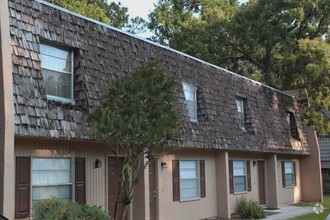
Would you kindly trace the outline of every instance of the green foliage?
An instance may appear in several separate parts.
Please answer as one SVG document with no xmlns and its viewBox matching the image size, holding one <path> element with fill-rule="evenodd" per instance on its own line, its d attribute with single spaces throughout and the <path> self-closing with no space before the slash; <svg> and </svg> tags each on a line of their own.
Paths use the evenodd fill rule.
<svg viewBox="0 0 330 220">
<path fill-rule="evenodd" d="M 49 2 L 56 5 L 60 6 L 69 10 L 80 14 L 94 19 L 102 22 L 110 24 L 110 20 L 106 13 L 106 12 L 97 2 L 88 0 L 46 0 Z"/>
<path fill-rule="evenodd" d="M 87 117 L 87 121 L 95 137 L 100 141 L 108 143 L 121 143 L 123 147 L 130 146 L 134 146 L 134 151 L 138 151 L 138 153 L 152 153 L 144 149 L 151 147 L 159 147 L 164 145 L 167 140 L 177 138 L 179 134 L 180 120 L 177 113 L 177 95 L 174 90 L 174 80 L 161 69 L 159 61 L 151 60 L 146 64 L 135 70 L 132 74 L 128 75 L 117 81 L 109 83 L 106 93 L 102 98 L 101 105 L 97 107 L 93 113 Z"/>
<path fill-rule="evenodd" d="M 81 205 L 71 201 L 67 201 L 56 197 L 52 197 L 47 199 L 41 200 L 36 203 L 34 214 L 34 219 L 39 220 L 75 220 L 79 219 L 84 220 L 108 220 L 109 218 L 108 214 L 100 209 L 100 208 L 95 206 Z"/>
<path fill-rule="evenodd" d="M 254 218 L 259 219 L 264 218 L 266 217 L 265 213 L 257 203 L 257 202 L 250 200 L 249 201 L 244 197 L 242 197 L 238 202 L 237 214 L 241 216 L 243 218 Z"/>
<path fill-rule="evenodd" d="M 322 109 L 326 109 L 330 102 L 329 79 L 329 44 L 330 0 L 280 0 L 276 1 L 258 0 L 251 0 L 243 5 L 239 5 L 237 1 L 223 0 L 204 0 L 200 1 L 188 0 L 180 1 L 174 0 L 168 1 L 160 0 L 154 11 L 149 14 L 150 22 L 149 27 L 154 33 L 153 40 L 166 44 L 174 48 L 209 62 L 231 70 L 240 74 L 257 80 L 282 90 L 307 88 L 310 98 L 311 108 L 304 118 L 309 125 L 313 125 L 321 132 L 329 131 L 329 122 L 322 113 Z"/>
<path fill-rule="evenodd" d="M 101 208 L 97 206 L 82 205 L 81 208 L 83 214 L 83 218 L 81 219 L 92 220 L 109 220 L 109 216 L 107 212 L 101 210 Z"/>
<path fill-rule="evenodd" d="M 175 82 L 161 67 L 161 63 L 157 60 L 151 59 L 150 61 L 133 71 L 133 73 L 127 75 L 115 82 L 110 82 L 105 93 L 101 99 L 101 103 L 90 115 L 86 117 L 86 121 L 90 128 L 91 132 L 97 140 L 108 144 L 111 149 L 115 154 L 119 151 L 125 155 L 124 163 L 120 178 L 119 185 L 118 199 L 117 203 L 123 204 L 124 210 L 121 219 L 124 219 L 127 208 L 133 198 L 133 190 L 138 181 L 138 175 L 141 165 L 146 166 L 142 161 L 146 157 L 151 162 L 158 157 L 164 154 L 164 151 L 156 151 L 162 146 L 166 145 L 168 140 L 172 140 L 178 138 L 180 133 L 181 119 L 177 113 L 178 103 L 177 95 L 174 88 Z M 115 215 L 115 219 L 119 218 Z"/>
<path fill-rule="evenodd" d="M 118 4 L 114 2 L 110 2 L 109 4 L 107 0 L 45 0 L 47 1 L 72 11 L 102 22 L 106 23 L 118 28 L 123 28 L 127 31 L 133 33 L 137 33 L 144 32 L 146 27 L 146 23 L 141 17 L 136 17 L 130 18 L 127 7 L 122 7 L 120 1 Z"/>
</svg>

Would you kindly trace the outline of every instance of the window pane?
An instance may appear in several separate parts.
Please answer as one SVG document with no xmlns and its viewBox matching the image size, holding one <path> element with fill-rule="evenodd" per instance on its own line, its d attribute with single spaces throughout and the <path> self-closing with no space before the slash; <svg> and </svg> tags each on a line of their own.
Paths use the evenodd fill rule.
<svg viewBox="0 0 330 220">
<path fill-rule="evenodd" d="M 66 171 L 49 171 L 43 170 L 45 171 L 33 171 L 32 176 L 32 184 L 35 185 L 50 185 L 54 184 L 71 183 L 71 172 L 70 170 Z"/>
<path fill-rule="evenodd" d="M 197 161 L 195 160 L 180 160 L 180 169 L 183 168 L 190 168 L 197 169 Z"/>
<path fill-rule="evenodd" d="M 69 200 L 71 200 L 72 191 L 71 168 L 71 158 L 33 158 L 32 161 L 32 209 L 38 200 L 47 198 L 53 196 Z"/>
<path fill-rule="evenodd" d="M 72 78 L 70 74 L 57 72 L 48 70 L 43 70 L 43 76 L 46 88 L 46 93 L 53 96 L 62 97 L 70 99 L 71 97 L 71 87 L 72 83 L 71 82 Z"/>
<path fill-rule="evenodd" d="M 194 198 L 199 197 L 199 185 L 198 166 L 198 161 L 196 160 L 183 160 L 179 162 L 180 166 L 180 197 L 183 199 Z"/>
<path fill-rule="evenodd" d="M 72 189 L 72 185 L 64 185 L 60 186 L 44 186 L 38 187 L 40 186 L 34 186 L 32 192 L 32 200 L 34 201 L 48 198 L 51 196 L 53 196 L 69 200 L 71 200 L 71 195 L 72 195 L 71 191 Z"/>
<path fill-rule="evenodd" d="M 234 160 L 233 162 L 233 166 L 234 184 L 234 192 L 237 192 L 246 191 L 246 164 L 244 160 Z"/>
<path fill-rule="evenodd" d="M 187 101 L 187 106 L 190 118 L 191 119 L 197 120 L 197 114 L 196 103 L 192 101 L 188 101 L 187 99 L 186 103 Z"/>
<path fill-rule="evenodd" d="M 71 159 L 69 158 L 33 158 L 32 163 L 32 170 L 71 170 Z"/>
<path fill-rule="evenodd" d="M 233 161 L 233 172 L 234 176 L 238 176 L 245 175 L 245 161 L 241 160 L 242 161 L 237 160 L 235 161 Z"/>
<path fill-rule="evenodd" d="M 236 99 L 235 102 L 236 100 L 237 111 L 239 112 L 243 112 L 243 100 L 241 99 Z"/>
<path fill-rule="evenodd" d="M 293 173 L 293 167 L 292 162 L 285 162 L 285 173 Z"/>
<path fill-rule="evenodd" d="M 286 186 L 293 186 L 293 174 L 285 174 L 285 178 Z"/>
<path fill-rule="evenodd" d="M 186 100 L 195 101 L 196 99 L 196 87 L 190 84 L 183 83 L 184 92 Z"/>
<path fill-rule="evenodd" d="M 71 52 L 50 46 L 41 44 L 40 47 L 42 68 L 52 69 L 53 70 L 71 72 Z"/>
<path fill-rule="evenodd" d="M 188 111 L 189 113 L 190 119 L 195 120 L 197 120 L 197 104 L 196 91 L 196 87 L 190 84 L 183 83 L 184 93 L 187 105 Z"/>
<path fill-rule="evenodd" d="M 236 176 L 238 177 L 234 177 L 234 192 L 237 192 L 246 191 L 246 180 L 245 176 Z"/>
<path fill-rule="evenodd" d="M 199 179 L 192 179 L 188 180 L 181 180 L 180 185 L 180 195 L 182 199 L 193 198 L 199 197 Z"/>
<path fill-rule="evenodd" d="M 73 78 L 72 65 L 72 52 L 57 48 L 52 46 L 41 44 L 40 46 L 41 60 L 42 72 L 47 94 L 48 95 L 69 99 L 72 99 L 72 83 Z"/>
</svg>

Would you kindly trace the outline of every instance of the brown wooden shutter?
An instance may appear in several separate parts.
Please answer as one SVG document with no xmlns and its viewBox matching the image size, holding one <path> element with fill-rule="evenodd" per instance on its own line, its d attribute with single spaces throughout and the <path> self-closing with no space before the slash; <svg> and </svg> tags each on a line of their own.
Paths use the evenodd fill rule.
<svg viewBox="0 0 330 220">
<path fill-rule="evenodd" d="M 31 180 L 30 182 L 31 176 L 31 161 L 30 157 L 16 157 L 16 173 L 15 194 L 15 218 L 17 219 L 24 218 L 28 218 L 30 215 L 30 186 Z"/>
<path fill-rule="evenodd" d="M 296 163 L 297 162 L 293 161 L 293 176 L 294 186 L 297 186 L 296 175 Z"/>
<path fill-rule="evenodd" d="M 173 201 L 179 201 L 180 199 L 180 177 L 179 164 L 179 160 L 172 160 L 172 166 L 173 184 Z"/>
<path fill-rule="evenodd" d="M 230 194 L 233 194 L 234 192 L 234 187 L 233 172 L 233 160 L 229 160 L 229 180 L 230 190 Z"/>
<path fill-rule="evenodd" d="M 281 165 L 282 175 L 282 185 L 284 189 L 286 187 L 285 174 L 285 161 L 281 161 Z"/>
<path fill-rule="evenodd" d="M 86 202 L 86 183 L 85 164 L 85 158 L 75 158 L 75 201 L 80 204 L 85 204 Z"/>
<path fill-rule="evenodd" d="M 200 160 L 200 186 L 201 198 L 206 197 L 206 193 L 205 178 L 205 160 Z"/>
<path fill-rule="evenodd" d="M 250 160 L 246 160 L 247 174 L 247 187 L 248 191 L 249 191 L 253 190 L 251 188 L 251 171 L 250 164 Z"/>
</svg>

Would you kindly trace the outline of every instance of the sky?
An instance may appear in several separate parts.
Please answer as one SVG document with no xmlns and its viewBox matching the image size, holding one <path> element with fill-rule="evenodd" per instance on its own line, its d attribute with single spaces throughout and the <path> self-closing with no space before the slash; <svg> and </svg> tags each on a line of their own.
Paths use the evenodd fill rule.
<svg viewBox="0 0 330 220">
<path fill-rule="evenodd" d="M 159 1 L 155 0 L 112 0 L 113 1 L 117 3 L 120 2 L 122 6 L 124 6 L 128 8 L 128 13 L 131 17 L 135 17 L 137 16 L 141 17 L 145 20 L 148 20 L 148 13 L 154 9 L 154 2 L 155 4 Z M 137 34 L 140 36 L 146 38 L 151 36 L 151 33 L 149 32 L 145 33 L 143 33 Z M 249 0 L 240 0 L 241 3 L 244 3 L 248 1 Z M 111 0 L 107 0 L 110 1 L 112 1 Z"/>
<path fill-rule="evenodd" d="M 149 12 L 153 10 L 154 8 L 154 3 L 157 3 L 157 0 L 118 0 L 114 0 L 114 2 L 121 2 L 121 5 L 127 7 L 128 9 L 128 14 L 129 14 L 133 17 L 139 16 L 146 20 L 147 20 Z M 247 2 L 249 0 L 240 0 L 241 3 Z"/>
</svg>

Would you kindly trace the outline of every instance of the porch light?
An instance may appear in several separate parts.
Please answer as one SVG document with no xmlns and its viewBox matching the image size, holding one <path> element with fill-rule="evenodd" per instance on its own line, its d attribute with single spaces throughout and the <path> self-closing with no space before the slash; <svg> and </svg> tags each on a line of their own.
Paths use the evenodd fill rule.
<svg viewBox="0 0 330 220">
<path fill-rule="evenodd" d="M 161 162 L 161 167 L 163 168 L 167 168 L 167 163 L 165 162 Z"/>
<path fill-rule="evenodd" d="M 95 162 L 95 168 L 101 168 L 102 166 L 102 161 L 98 159 L 96 159 Z"/>
</svg>

